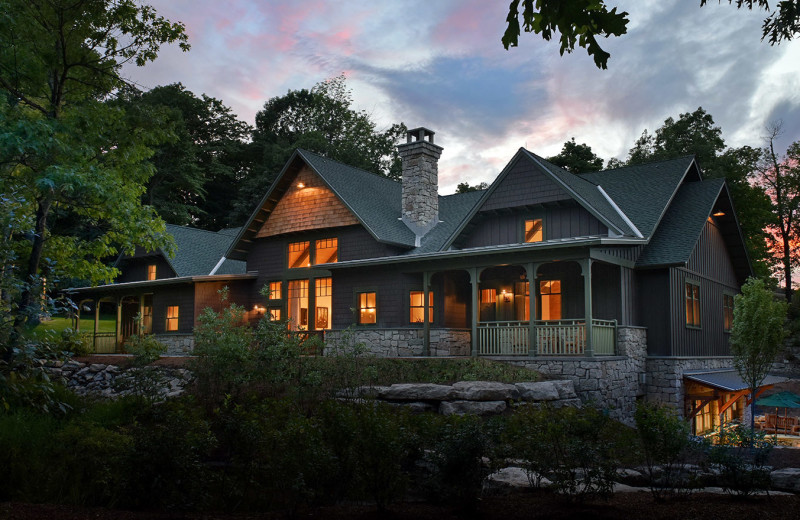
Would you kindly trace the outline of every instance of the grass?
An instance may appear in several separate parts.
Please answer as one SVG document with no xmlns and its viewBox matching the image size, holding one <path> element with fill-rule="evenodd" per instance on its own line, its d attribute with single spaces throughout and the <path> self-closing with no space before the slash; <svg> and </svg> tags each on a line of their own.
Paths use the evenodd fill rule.
<svg viewBox="0 0 800 520">
<path fill-rule="evenodd" d="M 56 316 L 49 320 L 41 322 L 36 329 L 46 331 L 50 330 L 59 333 L 65 329 L 72 327 L 72 321 L 68 318 Z M 115 317 L 109 314 L 101 314 L 98 324 L 98 332 L 115 332 L 116 328 Z M 92 317 L 80 319 L 80 330 L 83 332 L 93 332 L 94 328 L 94 321 Z"/>
</svg>

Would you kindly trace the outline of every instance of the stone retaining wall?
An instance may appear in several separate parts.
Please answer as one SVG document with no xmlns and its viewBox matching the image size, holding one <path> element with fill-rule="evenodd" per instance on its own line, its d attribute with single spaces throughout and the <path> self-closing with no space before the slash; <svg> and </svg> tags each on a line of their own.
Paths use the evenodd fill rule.
<svg viewBox="0 0 800 520">
<path fill-rule="evenodd" d="M 325 333 L 326 344 L 335 346 L 331 350 L 335 352 L 341 350 L 341 343 L 346 342 L 351 345 L 358 344 L 363 344 L 368 353 L 380 357 L 415 357 L 424 355 L 424 330 L 419 328 L 397 329 L 370 328 L 364 329 L 330 330 Z M 470 330 L 462 329 L 452 329 L 430 328 L 430 357 L 453 356 L 469 356 L 471 348 Z"/>
<path fill-rule="evenodd" d="M 91 395 L 112 398 L 130 394 L 147 395 L 147 397 L 170 398 L 182 394 L 186 385 L 192 378 L 192 373 L 186 369 L 162 366 L 134 367 L 122 367 L 117 365 L 98 363 L 90 364 L 72 360 L 65 363 L 53 362 L 49 364 L 48 369 L 53 379 L 61 379 L 67 387 L 79 395 Z"/>
<path fill-rule="evenodd" d="M 165 355 L 172 356 L 183 356 L 192 354 L 195 342 L 193 334 L 155 334 L 154 336 L 158 341 L 167 346 L 167 350 Z"/>
<path fill-rule="evenodd" d="M 683 414 L 684 392 L 683 376 L 685 372 L 690 371 L 722 369 L 730 369 L 733 365 L 732 357 L 707 357 L 685 358 L 648 357 L 646 361 L 647 380 L 646 389 L 648 400 L 652 402 L 673 406 Z"/>
</svg>

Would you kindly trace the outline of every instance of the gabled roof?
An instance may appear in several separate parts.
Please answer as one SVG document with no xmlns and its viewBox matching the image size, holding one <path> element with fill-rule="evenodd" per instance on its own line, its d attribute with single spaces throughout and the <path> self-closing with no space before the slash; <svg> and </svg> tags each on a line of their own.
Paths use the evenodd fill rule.
<svg viewBox="0 0 800 520">
<path fill-rule="evenodd" d="M 244 262 L 229 260 L 224 261 L 221 266 L 217 266 L 230 245 L 235 235 L 239 233 L 239 228 L 226 229 L 216 232 L 182 226 L 167 224 L 166 231 L 175 238 L 176 250 L 175 257 L 170 259 L 167 255 L 163 255 L 175 272 L 177 277 L 202 276 L 211 274 L 215 267 L 219 267 L 214 274 L 240 274 L 245 272 L 246 268 Z"/>
</svg>

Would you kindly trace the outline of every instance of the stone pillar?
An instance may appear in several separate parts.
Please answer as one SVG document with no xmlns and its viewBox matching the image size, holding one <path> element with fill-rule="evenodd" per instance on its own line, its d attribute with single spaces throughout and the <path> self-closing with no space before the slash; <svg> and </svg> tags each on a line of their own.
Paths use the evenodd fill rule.
<svg viewBox="0 0 800 520">
<path fill-rule="evenodd" d="M 594 355 L 593 349 L 592 326 L 592 278 L 591 274 L 592 258 L 586 258 L 580 262 L 584 284 L 585 313 L 585 356 L 590 357 Z"/>
<path fill-rule="evenodd" d="M 420 238 L 438 223 L 438 161 L 443 148 L 433 143 L 434 132 L 424 128 L 417 128 L 407 132 L 407 142 L 398 146 L 398 150 L 402 163 L 402 205 L 401 210 L 402 220 Z"/>
</svg>

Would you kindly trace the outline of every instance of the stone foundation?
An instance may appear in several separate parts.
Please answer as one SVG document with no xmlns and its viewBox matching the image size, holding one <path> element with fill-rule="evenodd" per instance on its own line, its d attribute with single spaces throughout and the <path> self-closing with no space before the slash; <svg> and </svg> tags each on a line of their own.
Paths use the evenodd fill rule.
<svg viewBox="0 0 800 520">
<path fill-rule="evenodd" d="M 681 414 L 683 413 L 684 393 L 683 374 L 688 371 L 723 369 L 731 369 L 733 365 L 733 357 L 699 357 L 695 358 L 665 357 L 648 357 L 646 361 L 647 380 L 646 389 L 648 400 L 657 403 L 665 404 L 676 408 Z"/>
<path fill-rule="evenodd" d="M 153 336 L 161 343 L 167 346 L 166 356 L 184 356 L 192 354 L 195 340 L 193 334 L 157 334 Z"/>
<path fill-rule="evenodd" d="M 413 357 L 424 356 L 424 330 L 419 328 L 407 329 L 371 329 L 362 329 L 332 330 L 326 332 L 325 337 L 326 345 L 331 346 L 325 350 L 336 352 L 346 347 L 361 344 L 366 348 L 367 353 L 380 357 Z M 465 356 L 470 355 L 471 345 L 470 341 L 471 331 L 464 329 L 447 329 L 431 328 L 430 333 L 430 357 Z"/>
</svg>

